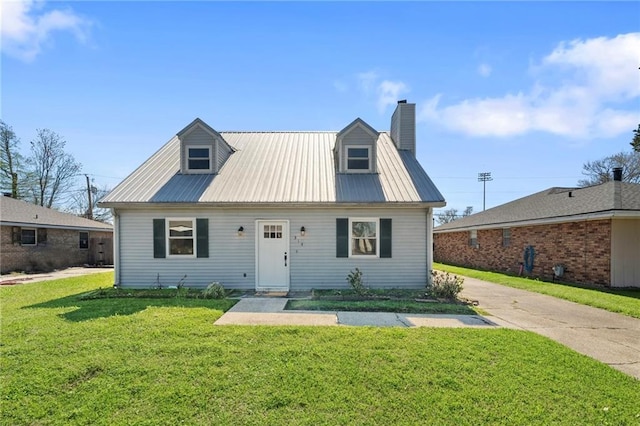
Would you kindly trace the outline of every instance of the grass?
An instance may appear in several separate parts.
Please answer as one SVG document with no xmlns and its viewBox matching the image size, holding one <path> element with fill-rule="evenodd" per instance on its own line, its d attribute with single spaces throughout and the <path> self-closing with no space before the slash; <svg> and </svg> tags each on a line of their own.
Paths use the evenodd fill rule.
<svg viewBox="0 0 640 426">
<path fill-rule="evenodd" d="M 108 285 L 113 276 L 109 273 L 83 277 L 0 288 L 2 334 L 0 338 L 0 404 L 3 424 L 20 425 L 86 424 L 99 425 L 142 425 L 207 424 L 234 425 L 280 424 L 304 425 L 327 424 L 436 424 L 441 425 L 510 424 L 598 424 L 637 425 L 640 420 L 640 382 L 607 366 L 533 333 L 513 330 L 441 329 L 420 328 L 216 326 L 212 324 L 233 301 L 174 298 L 166 299 L 121 298 L 80 300 L 78 296 Z"/>
<path fill-rule="evenodd" d="M 482 271 L 437 263 L 432 266 L 436 269 L 459 275 L 465 276 L 516 288 L 535 292 L 552 296 L 590 306 L 633 317 L 640 318 L 640 290 L 601 288 L 589 288 L 576 285 L 561 283 L 554 283 L 530 279 L 525 277 L 517 277 L 494 272 Z"/>
<path fill-rule="evenodd" d="M 363 300 L 359 301 L 347 300 L 289 300 L 286 306 L 286 310 L 337 311 L 368 312 L 386 312 L 409 313 L 434 314 L 445 314 L 474 315 L 478 313 L 471 307 L 466 305 L 449 303 L 424 303 L 411 300 Z"/>
</svg>

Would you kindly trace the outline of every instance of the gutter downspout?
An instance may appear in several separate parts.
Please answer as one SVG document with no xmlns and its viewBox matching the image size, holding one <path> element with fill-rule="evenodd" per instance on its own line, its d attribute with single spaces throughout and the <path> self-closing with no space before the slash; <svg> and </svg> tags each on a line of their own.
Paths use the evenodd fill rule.
<svg viewBox="0 0 640 426">
<path fill-rule="evenodd" d="M 114 221 L 114 242 L 113 246 L 114 264 L 114 287 L 120 287 L 120 223 L 120 219 L 116 209 L 112 208 L 111 210 Z"/>
<path fill-rule="evenodd" d="M 433 266 L 433 208 L 429 207 L 426 212 L 426 234 L 425 238 L 427 246 L 426 249 L 426 265 L 427 279 L 425 284 L 431 285 L 431 273 Z"/>
</svg>

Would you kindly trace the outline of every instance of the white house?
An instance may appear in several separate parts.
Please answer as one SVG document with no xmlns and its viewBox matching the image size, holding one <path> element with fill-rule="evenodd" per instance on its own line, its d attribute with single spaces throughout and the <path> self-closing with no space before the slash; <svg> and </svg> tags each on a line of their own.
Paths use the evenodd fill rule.
<svg viewBox="0 0 640 426">
<path fill-rule="evenodd" d="M 179 132 L 100 202 L 101 206 L 111 208 L 115 219 L 115 284 L 126 288 L 148 288 L 159 283 L 172 286 L 182 280 L 187 287 L 203 287 L 216 280 L 228 288 L 280 291 L 346 287 L 346 275 L 357 266 L 363 272 L 366 285 L 372 287 L 421 287 L 426 284 L 432 264 L 432 208 L 445 206 L 445 200 L 416 159 L 415 105 L 400 100 L 392 118 L 390 132 L 379 132 L 358 118 L 338 132 L 218 132 L 198 118 Z"/>
</svg>

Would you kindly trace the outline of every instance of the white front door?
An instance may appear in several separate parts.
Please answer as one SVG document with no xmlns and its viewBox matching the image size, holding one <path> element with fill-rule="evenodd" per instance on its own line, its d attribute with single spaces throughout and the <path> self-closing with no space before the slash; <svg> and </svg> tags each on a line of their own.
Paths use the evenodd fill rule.
<svg viewBox="0 0 640 426">
<path fill-rule="evenodd" d="M 257 231 L 256 270 L 256 290 L 289 291 L 289 265 L 290 261 L 289 242 L 289 230 L 288 221 L 259 220 L 256 227 Z"/>
</svg>

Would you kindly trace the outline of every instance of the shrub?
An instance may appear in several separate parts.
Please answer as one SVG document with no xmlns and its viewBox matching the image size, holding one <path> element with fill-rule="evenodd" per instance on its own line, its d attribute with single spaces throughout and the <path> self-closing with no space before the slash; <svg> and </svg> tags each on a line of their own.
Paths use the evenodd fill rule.
<svg viewBox="0 0 640 426">
<path fill-rule="evenodd" d="M 349 283 L 351 287 L 358 295 L 363 296 L 367 294 L 367 290 L 364 285 L 362 277 L 363 275 L 359 268 L 355 268 L 355 270 L 349 273 L 346 279 L 348 283 Z"/>
<path fill-rule="evenodd" d="M 431 285 L 427 286 L 429 294 L 433 297 L 454 300 L 456 299 L 458 294 L 463 288 L 464 278 L 451 274 L 447 272 L 431 271 L 431 278 L 432 276 Z"/>
<path fill-rule="evenodd" d="M 218 282 L 213 282 L 208 285 L 202 294 L 204 298 L 219 299 L 224 299 L 226 296 L 226 292 L 223 286 Z"/>
</svg>

